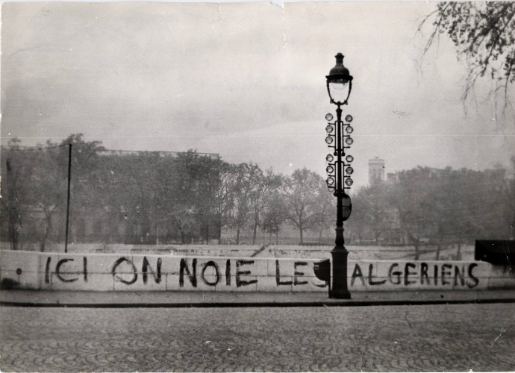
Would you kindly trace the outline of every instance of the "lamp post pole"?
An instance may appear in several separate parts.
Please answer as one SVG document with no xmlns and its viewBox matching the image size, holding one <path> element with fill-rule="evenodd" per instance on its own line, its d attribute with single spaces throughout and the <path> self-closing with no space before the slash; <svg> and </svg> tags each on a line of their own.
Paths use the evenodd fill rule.
<svg viewBox="0 0 515 373">
<path fill-rule="evenodd" d="M 348 252 L 344 246 L 343 209 L 343 199 L 346 195 L 343 186 L 343 163 L 342 158 L 345 154 L 342 145 L 342 122 L 341 115 L 342 113 L 341 104 L 338 104 L 336 112 L 337 114 L 336 127 L 336 147 L 335 151 L 337 156 L 336 165 L 336 188 L 335 193 L 337 200 L 337 208 L 336 231 L 335 248 L 331 251 L 332 261 L 332 277 L 333 281 L 331 295 L 332 298 L 345 299 L 350 299 L 351 296 L 347 286 L 347 264 Z"/>
<path fill-rule="evenodd" d="M 353 78 L 343 64 L 343 55 L 339 52 L 336 56 L 336 65 L 326 77 L 327 81 L 327 88 L 331 103 L 337 106 L 336 112 L 337 116 L 335 123 L 330 123 L 326 128 L 328 135 L 326 142 L 331 145 L 333 136 L 335 141 L 334 149 L 335 163 L 330 163 L 334 160 L 332 155 L 328 155 L 326 159 L 329 163 L 327 170 L 329 174 L 327 181 L 328 187 L 334 190 L 334 195 L 337 199 L 336 237 L 334 248 L 331 252 L 332 260 L 332 285 L 330 293 L 330 298 L 347 299 L 351 298 L 347 283 L 347 266 L 348 252 L 344 245 L 344 221 L 348 219 L 351 213 L 352 206 L 350 197 L 345 193 L 345 189 L 350 188 L 352 181 L 350 177 L 353 171 L 351 166 L 346 167 L 344 161 L 345 149 L 350 147 L 353 141 L 349 134 L 353 131 L 349 124 L 352 120 L 352 116 L 348 115 L 345 119 L 347 123 L 342 121 L 342 106 L 347 104 L 352 87 Z M 352 162 L 353 157 L 349 155 L 346 159 L 348 163 Z M 329 113 L 325 118 L 330 121 L 334 118 Z M 335 134 L 331 135 L 334 128 Z"/>
</svg>

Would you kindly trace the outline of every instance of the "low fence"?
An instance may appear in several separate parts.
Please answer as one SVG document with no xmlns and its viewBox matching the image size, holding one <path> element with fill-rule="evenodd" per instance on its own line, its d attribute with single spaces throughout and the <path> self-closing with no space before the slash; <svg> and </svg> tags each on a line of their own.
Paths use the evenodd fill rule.
<svg viewBox="0 0 515 373">
<path fill-rule="evenodd" d="M 194 244 L 182 245 L 143 245 L 76 243 L 71 243 L 68 247 L 68 253 L 73 254 L 83 253 L 124 254 L 132 255 L 141 254 L 158 255 L 195 256 L 210 257 L 214 256 L 233 257 L 250 257 L 257 256 L 261 257 L 280 258 L 325 259 L 331 258 L 330 252 L 334 246 L 328 246 L 312 245 L 308 246 L 290 245 L 207 245 Z M 359 246 L 347 245 L 350 260 L 415 260 L 415 248 L 408 246 Z M 456 260 L 474 261 L 474 246 L 463 244 L 459 250 L 456 246 L 444 247 L 438 253 L 435 246 L 424 246 L 419 249 L 419 260 L 458 261 Z M 44 252 L 51 253 L 64 253 L 64 244 L 59 245 L 50 245 Z M 9 247 L 5 243 L 0 243 L 0 249 L 8 251 Z"/>
<path fill-rule="evenodd" d="M 0 277 L 3 288 L 52 290 L 122 291 L 126 290 L 149 291 L 206 291 L 327 292 L 327 283 L 317 278 L 313 268 L 318 259 L 216 257 L 192 256 L 109 254 L 60 254 L 14 251 L 2 251 L 0 258 Z M 495 266 L 485 262 L 456 261 L 373 261 L 360 260 L 348 262 L 348 283 L 350 291 L 472 290 L 506 288 L 515 289 L 515 276 L 511 267 Z"/>
</svg>

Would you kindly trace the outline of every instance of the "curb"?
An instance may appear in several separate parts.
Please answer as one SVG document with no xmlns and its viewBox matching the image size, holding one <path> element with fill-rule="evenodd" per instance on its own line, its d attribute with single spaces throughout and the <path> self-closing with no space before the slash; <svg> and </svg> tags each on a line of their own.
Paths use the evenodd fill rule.
<svg viewBox="0 0 515 373">
<path fill-rule="evenodd" d="M 372 301 L 340 301 L 318 302 L 224 302 L 194 303 L 83 303 L 45 303 L 23 302 L 10 302 L 0 301 L 0 307 L 28 307 L 51 308 L 234 308 L 289 307 L 362 307 L 371 306 L 428 305 L 451 304 L 475 304 L 498 303 L 515 303 L 515 298 L 493 298 L 489 299 L 453 300 L 394 300 Z"/>
</svg>

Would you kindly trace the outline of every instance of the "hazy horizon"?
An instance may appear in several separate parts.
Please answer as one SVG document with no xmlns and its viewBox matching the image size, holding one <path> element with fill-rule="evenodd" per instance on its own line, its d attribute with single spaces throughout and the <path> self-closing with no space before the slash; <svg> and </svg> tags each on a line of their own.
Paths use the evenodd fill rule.
<svg viewBox="0 0 515 373">
<path fill-rule="evenodd" d="M 466 73 L 466 63 L 457 60 L 453 44 L 443 36 L 424 59 L 419 58 L 431 29 L 417 35 L 419 22 L 437 6 L 435 2 L 346 2 L 342 3 L 286 3 L 284 10 L 268 3 L 189 4 L 185 3 L 6 3 L 2 9 L 2 145 L 17 135 L 23 145 L 32 146 L 50 139 L 57 142 L 73 133 L 83 133 L 86 141 L 98 140 L 111 150 L 182 151 L 194 149 L 201 153 L 217 153 L 227 162 L 236 163 L 252 161 L 264 169 L 272 167 L 276 173 L 288 174 L 296 169 L 305 167 L 325 176 L 325 114 L 334 111 L 326 92 L 325 76 L 335 64 L 334 55 L 339 52 L 345 55 L 344 63 L 354 77 L 353 92 L 343 114 L 353 114 L 354 144 L 350 152 L 354 157 L 355 187 L 368 183 L 368 160 L 378 156 L 386 161 L 386 173 L 418 166 L 484 169 L 500 164 L 506 167 L 515 147 L 514 113 L 510 107 L 503 117 L 489 95 L 490 87 L 488 80 L 476 87 L 476 102 L 461 103 Z"/>
</svg>

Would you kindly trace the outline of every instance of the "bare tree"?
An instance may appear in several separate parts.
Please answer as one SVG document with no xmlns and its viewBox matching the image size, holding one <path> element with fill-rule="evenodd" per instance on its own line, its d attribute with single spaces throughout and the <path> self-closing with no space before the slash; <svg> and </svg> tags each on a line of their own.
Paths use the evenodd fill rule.
<svg viewBox="0 0 515 373">
<path fill-rule="evenodd" d="M 325 187 L 322 177 L 316 173 L 308 170 L 305 168 L 301 170 L 295 170 L 291 176 L 286 179 L 283 187 L 285 199 L 288 211 L 287 218 L 299 230 L 300 244 L 303 244 L 303 235 L 304 231 L 315 227 L 322 213 L 323 203 L 321 203 L 322 196 L 321 192 Z"/>
<path fill-rule="evenodd" d="M 265 196 L 265 207 L 263 213 L 263 221 L 261 227 L 263 231 L 269 233 L 270 237 L 270 243 L 272 240 L 271 238 L 274 233 L 276 240 L 276 245 L 279 245 L 279 233 L 288 215 L 288 211 L 285 198 L 277 188 Z"/>
<path fill-rule="evenodd" d="M 500 92 L 503 103 L 503 112 L 507 107 L 512 105 L 510 98 L 510 89 L 515 81 L 515 2 L 441 2 L 437 4 L 437 9 L 423 19 L 417 31 L 421 32 L 424 26 L 432 20 L 432 26 L 430 34 L 423 52 L 423 57 L 439 37 L 443 34 L 447 35 L 454 43 L 459 58 L 464 59 L 468 66 L 468 70 L 466 83 L 462 98 L 466 100 L 471 94 L 479 78 L 487 77 L 496 84 L 492 92 L 496 98 Z"/>
</svg>

